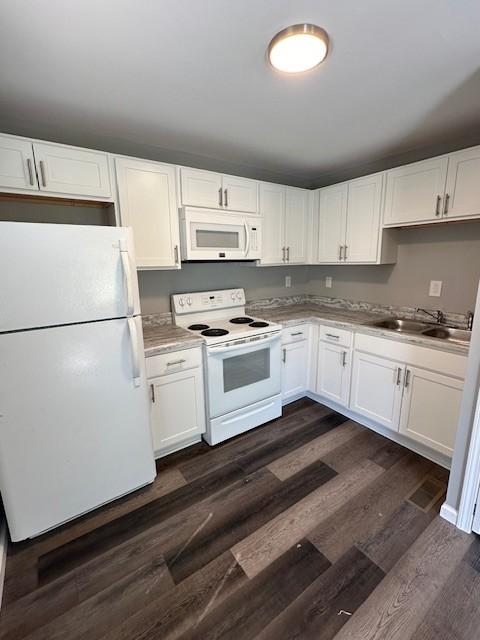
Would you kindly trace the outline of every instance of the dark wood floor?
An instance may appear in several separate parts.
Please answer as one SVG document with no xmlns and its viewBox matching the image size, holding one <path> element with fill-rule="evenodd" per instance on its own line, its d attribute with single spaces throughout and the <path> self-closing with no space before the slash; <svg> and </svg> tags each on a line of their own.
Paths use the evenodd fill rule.
<svg viewBox="0 0 480 640">
<path fill-rule="evenodd" d="M 475 536 L 466 536 L 438 517 L 448 475 L 443 469 L 306 398 L 287 407 L 282 418 L 212 449 L 203 443 L 160 461 L 154 485 L 27 544 L 10 545 L 0 630 L 0 639 L 61 640 L 246 639 L 278 640 L 305 639 L 471 640 L 480 637 L 480 544 Z"/>
</svg>

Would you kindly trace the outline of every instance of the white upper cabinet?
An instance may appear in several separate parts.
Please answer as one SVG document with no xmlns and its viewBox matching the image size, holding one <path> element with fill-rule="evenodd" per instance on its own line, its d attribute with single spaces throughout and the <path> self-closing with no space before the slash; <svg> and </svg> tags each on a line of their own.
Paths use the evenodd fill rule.
<svg viewBox="0 0 480 640">
<path fill-rule="evenodd" d="M 28 140 L 7 136 L 0 136 L 0 187 L 18 190 L 38 191 L 39 187 L 36 174 L 34 160 L 32 143 Z"/>
<path fill-rule="evenodd" d="M 121 224 L 133 228 L 137 267 L 147 269 L 180 268 L 179 249 L 179 225 L 175 183 L 176 177 L 176 168 L 171 165 L 145 161 L 124 157 L 115 158 Z"/>
<path fill-rule="evenodd" d="M 258 213 L 258 183 L 253 180 L 206 171 L 182 167 L 180 170 L 181 192 L 182 205 L 255 213 Z"/>
<path fill-rule="evenodd" d="M 345 183 L 320 189 L 319 192 L 319 214 L 318 237 L 318 254 L 317 258 L 319 263 L 335 263 L 343 260 L 347 203 L 348 185 Z"/>
<path fill-rule="evenodd" d="M 448 163 L 448 158 L 443 156 L 392 169 L 386 172 L 386 189 L 384 215 L 384 224 L 397 226 L 405 224 L 417 223 L 441 219 Z"/>
<path fill-rule="evenodd" d="M 443 218 L 457 218 L 480 217 L 480 146 L 467 149 L 449 155 L 448 168 L 443 214 Z"/>
<path fill-rule="evenodd" d="M 379 241 L 380 227 L 380 212 L 383 174 L 379 173 L 348 182 L 348 188 L 344 258 L 346 262 L 360 263 L 376 261 Z"/>
<path fill-rule="evenodd" d="M 286 186 L 267 183 L 260 183 L 260 210 L 262 217 L 263 224 L 262 233 L 262 253 L 261 264 L 279 264 L 285 261 L 285 246 L 284 242 L 285 232 L 285 216 L 286 194 Z"/>
<path fill-rule="evenodd" d="M 286 192 L 285 227 L 286 262 L 293 264 L 304 264 L 307 260 L 307 232 L 309 195 L 307 190 L 287 187 Z"/>
<path fill-rule="evenodd" d="M 53 193 L 84 196 L 109 199 L 112 194 L 109 171 L 108 154 L 102 152 L 92 151 L 61 145 L 33 142 L 33 148 L 38 174 L 38 178 L 41 191 Z"/>
<path fill-rule="evenodd" d="M 303 264 L 307 262 L 307 234 L 309 195 L 307 190 L 269 183 L 260 183 L 260 212 L 263 220 L 262 237 L 262 253 L 261 264 Z"/>
<path fill-rule="evenodd" d="M 344 183 L 323 188 L 319 190 L 317 262 L 333 264 L 353 263 L 357 264 L 366 263 L 395 262 L 395 251 L 390 247 L 385 252 L 386 244 L 382 246 L 381 220 L 381 204 L 383 180 L 383 173 L 378 173 Z"/>
</svg>

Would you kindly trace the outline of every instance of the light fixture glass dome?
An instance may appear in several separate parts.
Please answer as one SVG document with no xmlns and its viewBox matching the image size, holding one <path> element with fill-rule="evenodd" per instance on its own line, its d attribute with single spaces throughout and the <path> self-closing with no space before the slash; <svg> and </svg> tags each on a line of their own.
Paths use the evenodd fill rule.
<svg viewBox="0 0 480 640">
<path fill-rule="evenodd" d="M 268 48 L 268 55 L 270 62 L 274 68 L 287 73 L 300 73 L 314 68 L 324 60 L 328 51 L 329 38 L 325 30 L 313 24 L 299 24 L 288 27 L 280 32 L 272 39 Z"/>
</svg>

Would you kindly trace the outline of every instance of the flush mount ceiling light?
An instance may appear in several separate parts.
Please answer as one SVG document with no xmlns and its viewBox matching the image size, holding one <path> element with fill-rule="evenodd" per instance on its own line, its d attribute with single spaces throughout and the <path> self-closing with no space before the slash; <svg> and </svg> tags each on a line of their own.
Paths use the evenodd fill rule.
<svg viewBox="0 0 480 640">
<path fill-rule="evenodd" d="M 325 30 L 313 24 L 297 24 L 286 28 L 279 32 L 271 41 L 268 48 L 268 58 L 274 68 L 287 73 L 299 73 L 307 71 L 319 65 L 326 57 L 328 51 L 329 37 Z"/>
</svg>

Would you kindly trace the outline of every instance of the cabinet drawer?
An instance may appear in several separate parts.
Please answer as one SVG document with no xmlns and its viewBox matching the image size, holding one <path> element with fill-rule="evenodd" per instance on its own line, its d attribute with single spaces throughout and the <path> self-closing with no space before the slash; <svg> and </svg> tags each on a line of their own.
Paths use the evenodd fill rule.
<svg viewBox="0 0 480 640">
<path fill-rule="evenodd" d="M 302 325 L 286 328 L 282 330 L 282 344 L 287 344 L 292 342 L 296 342 L 308 339 L 308 324 L 302 324 Z"/>
<path fill-rule="evenodd" d="M 151 378 L 190 369 L 201 366 L 202 360 L 202 355 L 201 348 L 189 349 L 166 353 L 146 358 L 146 364 L 147 378 Z"/>
<path fill-rule="evenodd" d="M 349 348 L 352 344 L 352 332 L 347 330 L 336 328 L 337 327 L 320 326 L 320 332 L 319 334 L 320 340 Z"/>
</svg>

